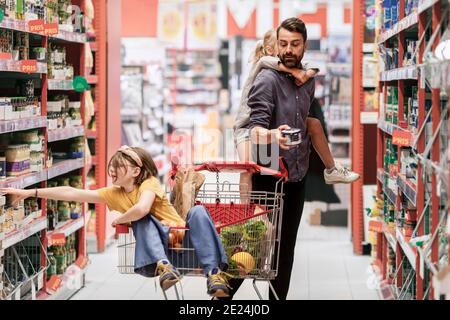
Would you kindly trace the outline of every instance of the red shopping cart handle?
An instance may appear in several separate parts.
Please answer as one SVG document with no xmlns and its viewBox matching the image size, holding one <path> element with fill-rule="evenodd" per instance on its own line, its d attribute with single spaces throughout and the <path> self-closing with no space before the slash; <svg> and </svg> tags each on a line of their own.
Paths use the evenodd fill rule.
<svg viewBox="0 0 450 320">
<path fill-rule="evenodd" d="M 121 225 L 117 225 L 115 226 L 116 232 L 116 234 L 128 234 L 129 232 L 129 225 L 127 224 L 119 224 Z"/>
<path fill-rule="evenodd" d="M 258 173 L 270 175 L 276 177 L 283 178 L 286 182 L 288 179 L 288 172 L 284 163 L 282 157 L 280 157 L 280 171 L 275 170 L 261 166 L 253 162 L 245 162 L 233 161 L 235 162 L 218 161 L 206 162 L 193 168 L 197 171 L 202 171 L 206 170 L 212 172 L 227 172 L 246 171 L 250 173 Z"/>
</svg>

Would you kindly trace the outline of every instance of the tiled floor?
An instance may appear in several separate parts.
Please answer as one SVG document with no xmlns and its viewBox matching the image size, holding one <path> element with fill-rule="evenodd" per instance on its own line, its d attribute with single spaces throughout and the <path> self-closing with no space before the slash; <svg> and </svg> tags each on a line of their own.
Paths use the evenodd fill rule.
<svg viewBox="0 0 450 320">
<path fill-rule="evenodd" d="M 308 222 L 308 213 L 311 209 L 310 205 L 305 205 L 305 213 L 300 227 L 295 256 L 295 260 L 288 299 L 305 300 L 311 299 L 336 300 L 347 299 L 368 300 L 379 299 L 376 291 L 368 288 L 367 283 L 370 276 L 368 256 L 354 256 L 348 228 L 336 227 L 310 226 Z M 86 277 L 86 287 L 79 292 L 73 299 L 78 300 L 94 299 L 137 300 L 164 299 L 159 287 L 155 291 L 155 281 L 135 275 L 122 275 L 117 272 L 117 249 L 112 245 L 104 254 L 90 255 L 91 262 Z M 210 299 L 206 293 L 206 279 L 189 277 L 182 280 L 184 299 L 203 300 Z M 243 299 L 258 299 L 250 281 L 246 281 L 235 297 L 236 300 Z M 264 297 L 268 297 L 268 285 L 260 282 L 259 286 Z M 175 294 L 169 291 L 169 298 L 175 298 Z"/>
</svg>

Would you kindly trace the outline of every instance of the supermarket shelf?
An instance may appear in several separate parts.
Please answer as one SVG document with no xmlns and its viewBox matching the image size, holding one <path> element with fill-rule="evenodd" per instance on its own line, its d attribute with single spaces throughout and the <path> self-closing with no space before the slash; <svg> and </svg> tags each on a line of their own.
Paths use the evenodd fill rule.
<svg viewBox="0 0 450 320">
<path fill-rule="evenodd" d="M 396 242 L 397 244 L 396 237 L 393 235 L 392 235 L 387 226 L 386 223 L 383 222 L 383 233 L 389 244 L 394 252 L 396 252 Z"/>
<path fill-rule="evenodd" d="M 360 116 L 360 120 L 361 124 L 377 124 L 378 122 L 378 112 L 361 112 Z"/>
<path fill-rule="evenodd" d="M 48 82 L 48 90 L 65 90 L 65 91 L 69 90 L 73 90 L 73 81 L 71 80 L 61 80 L 49 79 Z"/>
<path fill-rule="evenodd" d="M 81 159 L 75 159 L 58 161 L 54 163 L 52 167 L 48 168 L 48 179 L 52 179 L 53 178 L 64 174 L 84 167 L 84 158 L 79 158 Z"/>
<path fill-rule="evenodd" d="M 50 40 L 55 39 L 61 40 L 69 42 L 76 43 L 84 44 L 86 41 L 86 35 L 81 33 L 65 31 L 64 30 L 60 30 L 58 34 L 53 36 L 49 36 Z"/>
<path fill-rule="evenodd" d="M 385 182 L 383 182 L 384 180 L 384 170 L 382 169 L 378 169 L 377 172 L 377 177 L 378 181 L 382 184 Z"/>
<path fill-rule="evenodd" d="M 218 102 L 216 103 L 178 103 L 168 102 L 168 105 L 171 106 L 178 106 L 195 107 L 210 107 L 217 106 Z"/>
<path fill-rule="evenodd" d="M 384 170 L 382 169 L 378 169 L 377 172 L 377 178 L 382 185 L 382 189 L 384 193 L 385 193 L 388 199 L 392 204 L 396 204 L 397 196 L 397 194 L 390 188 L 384 184 Z"/>
<path fill-rule="evenodd" d="M 214 86 L 208 85 L 200 85 L 202 86 L 194 85 L 190 86 L 188 85 L 184 85 L 186 86 L 181 86 L 171 87 L 170 90 L 173 91 L 183 91 L 187 92 L 206 91 L 216 91 L 220 89 L 220 86 L 218 85 L 212 85 Z"/>
<path fill-rule="evenodd" d="M 80 217 L 80 218 L 73 220 L 69 220 L 61 223 L 52 231 L 47 234 L 48 244 L 49 247 L 53 245 L 53 237 L 63 234 L 65 238 L 72 234 L 73 233 L 84 227 L 84 217 Z"/>
<path fill-rule="evenodd" d="M 382 130 L 384 132 L 390 135 L 392 135 L 395 130 L 397 130 L 409 133 L 410 137 L 410 147 L 414 147 L 415 137 L 411 132 L 391 123 L 387 122 L 383 120 L 379 120 L 378 123 L 378 128 Z"/>
<path fill-rule="evenodd" d="M 0 121 L 0 134 L 8 133 L 11 132 L 28 130 L 32 129 L 41 128 L 47 127 L 47 118 L 42 116 L 37 116 L 39 117 L 34 117 L 22 119 L 12 120 L 8 120 Z"/>
<path fill-rule="evenodd" d="M 397 23 L 390 29 L 386 31 L 380 35 L 379 43 L 382 43 L 403 31 L 410 28 L 418 23 L 418 13 L 412 13 L 401 20 Z"/>
<path fill-rule="evenodd" d="M 380 75 L 380 80 L 383 81 L 406 80 L 410 79 L 413 80 L 417 80 L 418 78 L 418 70 L 417 66 L 406 66 L 408 67 L 404 67 L 386 71 L 381 72 Z"/>
<path fill-rule="evenodd" d="M 399 173 L 397 179 L 397 183 L 401 191 L 409 200 L 416 207 L 417 187 L 402 174 Z"/>
<path fill-rule="evenodd" d="M 218 78 L 220 75 L 213 73 L 196 72 L 190 71 L 178 71 L 176 72 L 169 72 L 164 75 L 167 78 Z"/>
<path fill-rule="evenodd" d="M 48 131 L 48 142 L 52 142 L 70 139 L 76 137 L 83 136 L 84 134 L 84 127 L 80 126 L 76 126 L 78 127 L 75 127 L 59 129 Z"/>
<path fill-rule="evenodd" d="M 329 138 L 329 142 L 332 143 L 351 143 L 351 137 L 349 136 L 336 136 L 330 135 Z"/>
<path fill-rule="evenodd" d="M 416 255 L 413 249 L 406 240 L 400 229 L 396 228 L 396 237 L 399 244 L 402 249 L 402 250 L 409 261 L 413 269 L 416 270 Z"/>
<path fill-rule="evenodd" d="M 5 188 L 10 188 L 23 189 L 30 186 L 41 182 L 47 180 L 47 171 L 44 169 L 43 171 L 30 173 L 22 176 L 9 178 L 4 181 L 0 181 L 0 187 Z"/>
<path fill-rule="evenodd" d="M 326 122 L 328 127 L 332 127 L 334 129 L 340 128 L 345 129 L 350 129 L 352 125 L 351 121 L 349 120 L 329 120 L 327 121 Z"/>
<path fill-rule="evenodd" d="M 0 28 L 24 32 L 27 33 L 43 36 L 43 34 L 35 32 L 29 32 L 29 22 L 22 20 L 18 20 L 5 17 L 0 24 Z M 78 33 L 60 30 L 59 34 L 49 37 L 70 42 L 78 43 L 82 43 L 86 42 L 86 35 Z"/>
<path fill-rule="evenodd" d="M 419 0 L 418 8 L 418 12 L 419 14 L 428 9 L 441 0 Z"/>
<path fill-rule="evenodd" d="M 37 233 L 47 228 L 47 219 L 44 215 L 44 217 L 40 217 L 35 219 L 30 223 L 28 225 L 24 226 L 19 230 L 14 231 L 10 233 L 7 233 L 5 238 L 3 241 L 3 248 L 1 249 L 6 249 L 28 238 L 32 235 Z"/>
<path fill-rule="evenodd" d="M 75 263 L 67 268 L 66 272 L 62 275 L 58 275 L 58 277 L 61 281 L 61 284 L 55 293 L 49 294 L 44 292 L 39 295 L 37 299 L 40 300 L 68 300 L 80 290 L 84 285 L 84 276 L 87 268 L 81 269 Z"/>
<path fill-rule="evenodd" d="M 8 60 L 0 59 L 0 72 L 14 72 L 25 73 L 29 74 L 29 72 L 24 72 L 22 69 L 22 61 Z M 37 71 L 35 72 L 31 72 L 31 74 L 46 74 L 47 72 L 47 64 L 45 63 L 38 62 L 36 63 L 37 67 Z"/>
</svg>

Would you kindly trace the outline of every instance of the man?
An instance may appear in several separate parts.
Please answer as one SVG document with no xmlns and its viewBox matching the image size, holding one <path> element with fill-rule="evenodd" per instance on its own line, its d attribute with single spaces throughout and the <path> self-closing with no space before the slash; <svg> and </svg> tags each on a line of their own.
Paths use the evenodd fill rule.
<svg viewBox="0 0 450 320">
<path fill-rule="evenodd" d="M 289 172 L 289 180 L 284 186 L 284 203 L 280 241 L 280 252 L 275 254 L 275 257 L 279 256 L 278 275 L 271 283 L 279 298 L 285 300 L 288 293 L 297 235 L 303 209 L 305 193 L 305 182 L 304 178 L 308 169 L 310 146 L 309 137 L 307 133 L 306 121 L 314 95 L 315 84 L 313 78 L 300 87 L 295 84 L 295 80 L 290 74 L 265 68 L 257 77 L 249 94 L 248 105 L 251 109 L 250 124 L 252 140 L 257 148 L 256 160 L 262 165 L 274 167 L 278 165 L 278 155 L 283 156 Z M 279 57 L 282 63 L 288 68 L 301 68 L 301 62 L 306 48 L 307 32 L 305 24 L 299 18 L 291 18 L 284 21 L 277 30 Z M 274 192 L 277 179 L 271 176 L 263 175 L 253 175 L 253 190 Z M 287 145 L 287 138 L 282 137 L 281 131 L 290 128 L 296 128 L 301 130 L 302 142 L 294 147 Z M 231 279 L 230 283 L 232 296 L 243 281 Z M 274 294 L 270 290 L 270 299 L 275 299 Z M 270 154 L 265 154 L 266 149 Z"/>
</svg>

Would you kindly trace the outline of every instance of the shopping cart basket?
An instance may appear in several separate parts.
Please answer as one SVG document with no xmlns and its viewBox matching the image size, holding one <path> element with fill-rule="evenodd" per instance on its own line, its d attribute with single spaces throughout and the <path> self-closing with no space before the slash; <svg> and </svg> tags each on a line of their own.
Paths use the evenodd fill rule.
<svg viewBox="0 0 450 320">
<path fill-rule="evenodd" d="M 216 183 L 204 183 L 199 191 L 195 200 L 195 204 L 204 206 L 210 215 L 222 240 L 223 245 L 228 258 L 229 266 L 227 272 L 237 279 L 252 279 L 254 288 L 259 298 L 263 299 L 256 285 L 256 281 L 267 281 L 271 290 L 277 296 L 269 281 L 277 277 L 279 258 L 280 236 L 283 206 L 283 185 L 287 177 L 287 171 L 280 160 L 281 172 L 262 167 L 254 163 L 232 162 L 208 162 L 195 167 L 196 171 L 208 171 L 216 173 Z M 175 248 L 170 248 L 168 257 L 171 262 L 182 274 L 190 276 L 199 276 L 203 275 L 202 269 L 197 261 L 194 249 L 189 240 L 189 228 L 170 228 L 172 232 L 176 229 L 183 229 L 185 235 L 181 247 Z M 127 226 L 118 226 L 119 273 L 134 273 L 134 257 L 135 241 L 131 229 Z M 231 173 L 245 172 L 271 175 L 278 178 L 272 191 L 250 191 L 248 187 L 238 183 L 230 183 L 225 176 Z M 175 290 L 178 298 L 178 292 L 175 285 Z"/>
</svg>

